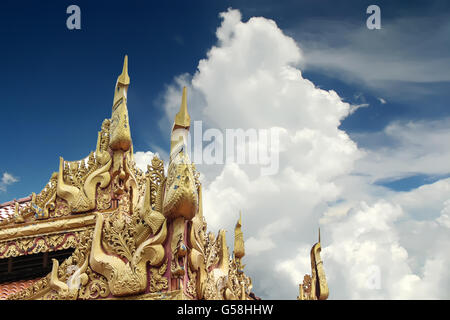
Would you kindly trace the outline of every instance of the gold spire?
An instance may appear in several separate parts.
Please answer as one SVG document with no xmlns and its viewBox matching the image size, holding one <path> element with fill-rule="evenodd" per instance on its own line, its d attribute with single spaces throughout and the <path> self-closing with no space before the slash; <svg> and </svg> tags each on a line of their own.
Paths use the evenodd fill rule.
<svg viewBox="0 0 450 320">
<path fill-rule="evenodd" d="M 117 150 L 128 151 L 132 145 L 129 125 L 127 105 L 127 92 L 130 81 L 128 74 L 128 57 L 125 55 L 122 73 L 118 76 L 115 88 L 110 129 L 110 146 L 112 150 Z"/>
<path fill-rule="evenodd" d="M 174 127 L 180 127 L 189 128 L 190 126 L 190 116 L 188 112 L 187 105 L 187 91 L 186 87 L 183 87 L 182 100 L 179 112 L 176 114 L 175 119 Z"/>
<path fill-rule="evenodd" d="M 128 75 L 128 57 L 126 54 L 125 57 L 123 61 L 123 65 L 122 74 L 117 78 L 117 82 L 125 86 L 129 85 L 130 83 L 130 78 Z"/>
<path fill-rule="evenodd" d="M 320 234 L 320 228 L 319 226 L 318 233 L 318 243 L 322 242 L 321 241 Z"/>
<path fill-rule="evenodd" d="M 126 102 L 127 98 L 127 93 L 128 87 L 130 83 L 130 78 L 128 74 L 128 57 L 129 56 L 125 55 L 124 60 L 122 73 L 118 76 L 115 88 L 113 106 L 113 112 L 122 102 Z"/>
<path fill-rule="evenodd" d="M 240 211 L 240 216 L 235 228 L 235 239 L 234 250 L 234 254 L 236 258 L 241 259 L 245 254 L 245 249 L 244 244 L 243 233 L 241 229 L 242 223 L 242 214 Z"/>
</svg>

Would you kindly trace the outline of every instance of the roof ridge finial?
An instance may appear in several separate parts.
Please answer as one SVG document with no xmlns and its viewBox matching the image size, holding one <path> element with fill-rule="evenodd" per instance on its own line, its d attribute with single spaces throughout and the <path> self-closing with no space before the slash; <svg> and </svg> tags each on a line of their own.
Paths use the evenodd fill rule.
<svg viewBox="0 0 450 320">
<path fill-rule="evenodd" d="M 187 128 L 191 127 L 190 126 L 190 116 L 188 112 L 187 105 L 187 89 L 185 85 L 183 88 L 182 95 L 182 99 L 179 112 L 176 114 L 175 119 L 175 126 Z"/>
<path fill-rule="evenodd" d="M 320 228 L 319 226 L 318 233 L 318 243 L 322 242 L 321 241 Z"/>
<path fill-rule="evenodd" d="M 242 217 L 242 213 L 240 209 L 240 216 L 236 224 L 235 229 L 235 235 L 234 252 L 234 256 L 239 259 L 241 259 L 245 254 L 245 246 L 243 237 L 243 233 L 241 227 L 242 227 L 242 223 L 241 219 Z"/>
<path fill-rule="evenodd" d="M 128 73 L 128 57 L 129 56 L 125 55 L 124 60 L 122 73 L 119 76 L 117 82 L 123 85 L 129 85 L 130 81 L 130 79 Z"/>
<path fill-rule="evenodd" d="M 112 150 L 117 150 L 128 151 L 132 144 L 131 135 L 129 125 L 127 103 L 127 92 L 130 81 L 128 73 L 128 56 L 125 54 L 122 73 L 118 77 L 115 87 L 110 128 L 110 138 L 109 145 Z M 119 163 L 118 161 L 114 161 L 114 170 L 116 170 Z"/>
</svg>

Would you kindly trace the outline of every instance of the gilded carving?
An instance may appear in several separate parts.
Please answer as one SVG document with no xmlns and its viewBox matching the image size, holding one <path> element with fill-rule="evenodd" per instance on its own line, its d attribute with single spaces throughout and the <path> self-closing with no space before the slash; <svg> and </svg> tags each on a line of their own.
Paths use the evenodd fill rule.
<svg viewBox="0 0 450 320">
<path fill-rule="evenodd" d="M 97 209 L 100 210 L 106 210 L 110 208 L 111 208 L 111 185 L 107 185 L 109 186 L 105 188 L 101 188 L 99 185 L 97 188 Z"/>
<path fill-rule="evenodd" d="M 42 252 L 47 252 L 71 248 L 75 248 L 79 241 L 80 232 L 74 232 L 70 233 L 65 233 L 53 235 L 44 235 L 39 237 L 19 239 L 12 241 L 0 243 L 0 258 L 14 257 L 27 254 L 34 254 Z"/>
<path fill-rule="evenodd" d="M 185 219 L 182 217 L 178 217 L 173 221 L 172 226 L 173 224 L 173 229 L 171 243 L 172 260 L 171 265 L 171 271 L 172 277 L 176 278 L 180 278 L 185 275 L 184 264 L 184 259 L 187 249 L 184 241 L 185 223 Z"/>
<path fill-rule="evenodd" d="M 166 261 L 158 268 L 154 267 L 150 268 L 151 275 L 150 282 L 150 286 L 149 290 L 151 293 L 158 292 L 168 289 L 168 279 L 163 276 L 166 272 L 168 263 L 168 259 L 166 259 Z"/>
<path fill-rule="evenodd" d="M 127 101 L 127 91 L 130 80 L 128 74 L 128 58 L 125 56 L 122 74 L 118 77 L 114 93 L 113 108 L 110 129 L 110 140 L 109 145 L 112 150 L 120 150 L 127 151 L 131 146 L 131 137 L 128 118 Z"/>
<path fill-rule="evenodd" d="M 56 218 L 57 217 L 68 216 L 71 212 L 66 200 L 57 197 L 55 203 L 56 203 L 56 207 L 55 210 L 51 216 L 52 217 Z"/>
<path fill-rule="evenodd" d="M 82 184 L 79 180 L 76 184 L 77 186 L 65 183 L 63 176 L 63 165 L 64 161 L 62 157 L 60 157 L 60 162 L 57 187 L 57 195 L 67 201 L 71 212 L 83 212 L 91 210 L 95 208 L 95 192 L 97 187 L 97 183 L 100 183 L 100 187 L 103 188 L 109 184 L 110 179 L 110 175 L 108 171 L 111 165 L 111 159 L 109 159 L 107 163 L 102 165 L 97 159 L 98 166 L 100 167 L 86 177 Z"/>
<path fill-rule="evenodd" d="M 197 277 L 197 273 L 191 270 L 193 269 L 189 267 L 188 269 L 187 267 L 188 275 L 188 280 L 187 284 L 186 291 L 191 297 L 196 298 L 197 296 L 197 283 L 196 279 Z"/>
<path fill-rule="evenodd" d="M 55 259 L 53 259 L 53 265 L 50 278 L 50 282 L 49 284 L 50 288 L 56 291 L 56 295 L 52 295 L 53 299 L 57 298 L 67 300 L 77 300 L 78 296 L 80 285 L 84 285 L 88 282 L 88 277 L 85 272 L 87 268 L 88 264 L 88 259 L 86 259 L 81 267 L 76 269 L 70 276 L 66 283 L 58 279 L 58 274 L 59 262 Z"/>
<path fill-rule="evenodd" d="M 299 285 L 299 295 L 297 298 L 300 300 L 324 300 L 328 298 L 329 292 L 328 285 L 326 279 L 322 261 L 320 255 L 321 250 L 320 235 L 320 229 L 319 232 L 319 241 L 312 247 L 310 255 L 311 259 L 311 275 L 305 275 L 304 278 L 303 283 Z"/>
<path fill-rule="evenodd" d="M 162 212 L 162 200 L 163 196 L 162 191 L 166 179 L 164 175 L 164 165 L 163 161 L 156 156 L 154 156 L 151 161 L 151 165 L 148 165 L 147 170 L 147 176 L 150 182 L 150 199 L 151 207 L 153 207 L 155 211 Z"/>
<path fill-rule="evenodd" d="M 167 217 L 177 218 L 181 216 L 190 221 L 198 210 L 198 197 L 194 174 L 192 167 L 188 158 L 184 151 L 180 151 L 174 158 L 169 165 L 168 174 L 168 178 L 166 183 L 165 192 L 163 203 L 163 214 Z"/>
<path fill-rule="evenodd" d="M 39 280 L 34 283 L 29 287 L 14 294 L 8 296 L 7 299 L 10 300 L 27 300 L 35 298 L 35 299 L 39 299 L 43 294 L 49 290 L 49 286 L 50 274 L 49 275 Z"/>
<path fill-rule="evenodd" d="M 153 266 L 159 266 L 163 261 L 165 254 L 162 244 L 166 238 L 167 232 L 166 222 L 165 221 L 155 236 L 144 241 L 136 248 L 133 236 L 133 226 L 128 224 L 134 220 L 129 221 L 122 215 L 114 214 L 107 218 L 105 222 L 102 214 L 98 212 L 96 225 L 94 231 L 92 247 L 90 255 L 90 265 L 93 270 L 101 274 L 107 279 L 110 291 L 115 296 L 120 296 L 136 294 L 143 292 L 147 285 L 147 272 L 146 267 L 147 263 Z M 107 241 L 107 247 L 105 251 L 102 247 L 102 229 Z M 125 261 L 116 256 L 110 253 L 115 253 L 126 260 Z M 115 234 L 110 238 L 109 233 Z"/>
<path fill-rule="evenodd" d="M 111 178 L 109 171 L 112 161 L 110 154 L 105 148 L 107 138 L 108 122 L 104 122 L 102 126 L 102 131 L 98 133 L 97 147 L 95 153 L 95 158 L 92 152 L 88 160 L 88 168 L 85 167 L 85 159 L 78 162 L 66 162 L 60 157 L 59 171 L 57 175 L 56 194 L 61 198 L 67 201 L 70 212 L 84 212 L 94 209 L 96 204 L 96 194 L 98 183 L 102 189 L 108 186 Z"/>
<path fill-rule="evenodd" d="M 88 266 L 86 273 L 88 276 L 88 283 L 80 288 L 79 298 L 85 300 L 92 299 L 105 298 L 110 295 L 109 285 L 108 287 L 107 279 L 101 275 L 95 272 Z"/>
<path fill-rule="evenodd" d="M 17 202 L 15 202 L 14 215 L 14 219 L 15 223 L 24 223 L 25 221 L 22 215 L 19 211 L 19 203 Z"/>
</svg>

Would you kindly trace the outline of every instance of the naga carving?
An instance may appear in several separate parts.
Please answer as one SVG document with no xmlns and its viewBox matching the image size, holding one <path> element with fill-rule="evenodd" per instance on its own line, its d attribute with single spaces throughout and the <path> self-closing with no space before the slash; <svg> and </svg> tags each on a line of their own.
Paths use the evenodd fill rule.
<svg viewBox="0 0 450 320">
<path fill-rule="evenodd" d="M 165 216 L 174 218 L 179 217 L 183 217 L 188 220 L 192 219 L 198 210 L 198 197 L 196 185 L 196 179 L 193 170 L 192 165 L 184 151 L 180 151 L 170 163 L 168 171 L 168 178 L 166 184 L 163 206 L 163 212 Z"/>
<path fill-rule="evenodd" d="M 78 165 L 71 162 L 67 169 L 64 159 L 60 157 L 59 171 L 57 177 L 57 183 L 56 194 L 67 202 L 70 211 L 75 213 L 84 212 L 94 209 L 96 205 L 96 190 L 98 185 L 102 188 L 107 187 L 110 182 L 111 178 L 109 171 L 112 161 L 110 154 L 104 147 L 104 140 L 108 138 L 103 132 L 108 126 L 104 123 L 102 130 L 103 131 L 99 133 L 95 159 L 92 154 L 89 157 L 89 168 L 86 172 L 85 164 L 83 159 Z M 77 175 L 73 171 L 80 173 Z M 78 170 L 73 169 L 78 167 Z"/>
<path fill-rule="evenodd" d="M 52 175 L 49 181 L 39 194 L 37 195 L 33 192 L 31 196 L 31 201 L 27 203 L 24 207 L 20 207 L 16 201 L 13 218 L 14 223 L 24 223 L 28 217 L 33 216 L 37 220 L 41 220 L 50 218 L 50 213 L 55 211 L 56 207 L 56 199 L 57 177 L 58 175 L 55 171 Z"/>
<path fill-rule="evenodd" d="M 128 223 L 125 216 L 116 213 L 108 217 L 104 223 L 104 218 L 102 213 L 98 213 L 96 225 L 94 231 L 91 253 L 90 254 L 90 265 L 92 269 L 106 278 L 111 292 L 114 296 L 122 296 L 126 295 L 137 294 L 145 290 L 147 283 L 147 273 L 146 266 L 148 262 L 152 266 L 158 266 L 162 264 L 165 254 L 162 244 L 167 236 L 167 229 L 165 220 L 159 228 L 157 234 L 153 237 L 144 241 L 136 248 L 134 240 L 133 225 Z M 107 242 L 105 250 L 102 247 L 102 230 Z"/>
<path fill-rule="evenodd" d="M 61 299 L 74 300 L 78 298 L 79 289 L 80 285 L 84 285 L 88 282 L 88 277 L 85 272 L 87 268 L 88 264 L 88 260 L 86 259 L 82 266 L 73 273 L 67 282 L 60 281 L 58 278 L 58 271 L 59 263 L 56 259 L 52 259 L 53 263 L 50 280 L 50 288 L 55 290 Z"/>
</svg>

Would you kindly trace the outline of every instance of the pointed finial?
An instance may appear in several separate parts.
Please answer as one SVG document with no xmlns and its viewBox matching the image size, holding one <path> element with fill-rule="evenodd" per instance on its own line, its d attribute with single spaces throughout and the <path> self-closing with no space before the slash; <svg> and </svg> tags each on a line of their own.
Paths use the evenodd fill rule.
<svg viewBox="0 0 450 320">
<path fill-rule="evenodd" d="M 235 239 L 234 250 L 234 254 L 236 258 L 241 259 L 245 254 L 245 249 L 243 235 L 242 228 L 241 230 L 242 224 L 242 220 L 241 222 L 242 214 L 240 210 L 240 215 L 239 219 L 236 224 L 235 229 Z"/>
<path fill-rule="evenodd" d="M 320 228 L 319 226 L 318 235 L 318 241 L 320 244 L 321 240 L 320 233 Z"/>
<path fill-rule="evenodd" d="M 132 145 L 127 105 L 127 92 L 130 81 L 128 74 L 128 56 L 125 55 L 122 73 L 118 76 L 115 88 L 112 111 L 110 130 L 110 138 L 109 145 L 112 150 L 117 150 L 128 151 Z M 114 164 L 115 171 L 119 163 L 117 160 Z"/>
<path fill-rule="evenodd" d="M 126 54 L 124 58 L 123 70 L 121 74 L 118 78 L 117 82 L 123 85 L 129 85 L 130 81 L 130 79 L 128 73 L 128 57 Z"/>
<path fill-rule="evenodd" d="M 175 126 L 183 127 L 185 128 L 189 128 L 190 126 L 190 116 L 188 112 L 187 105 L 187 88 L 183 87 L 182 97 L 182 101 L 181 103 L 179 112 L 176 114 L 175 119 Z"/>
</svg>

